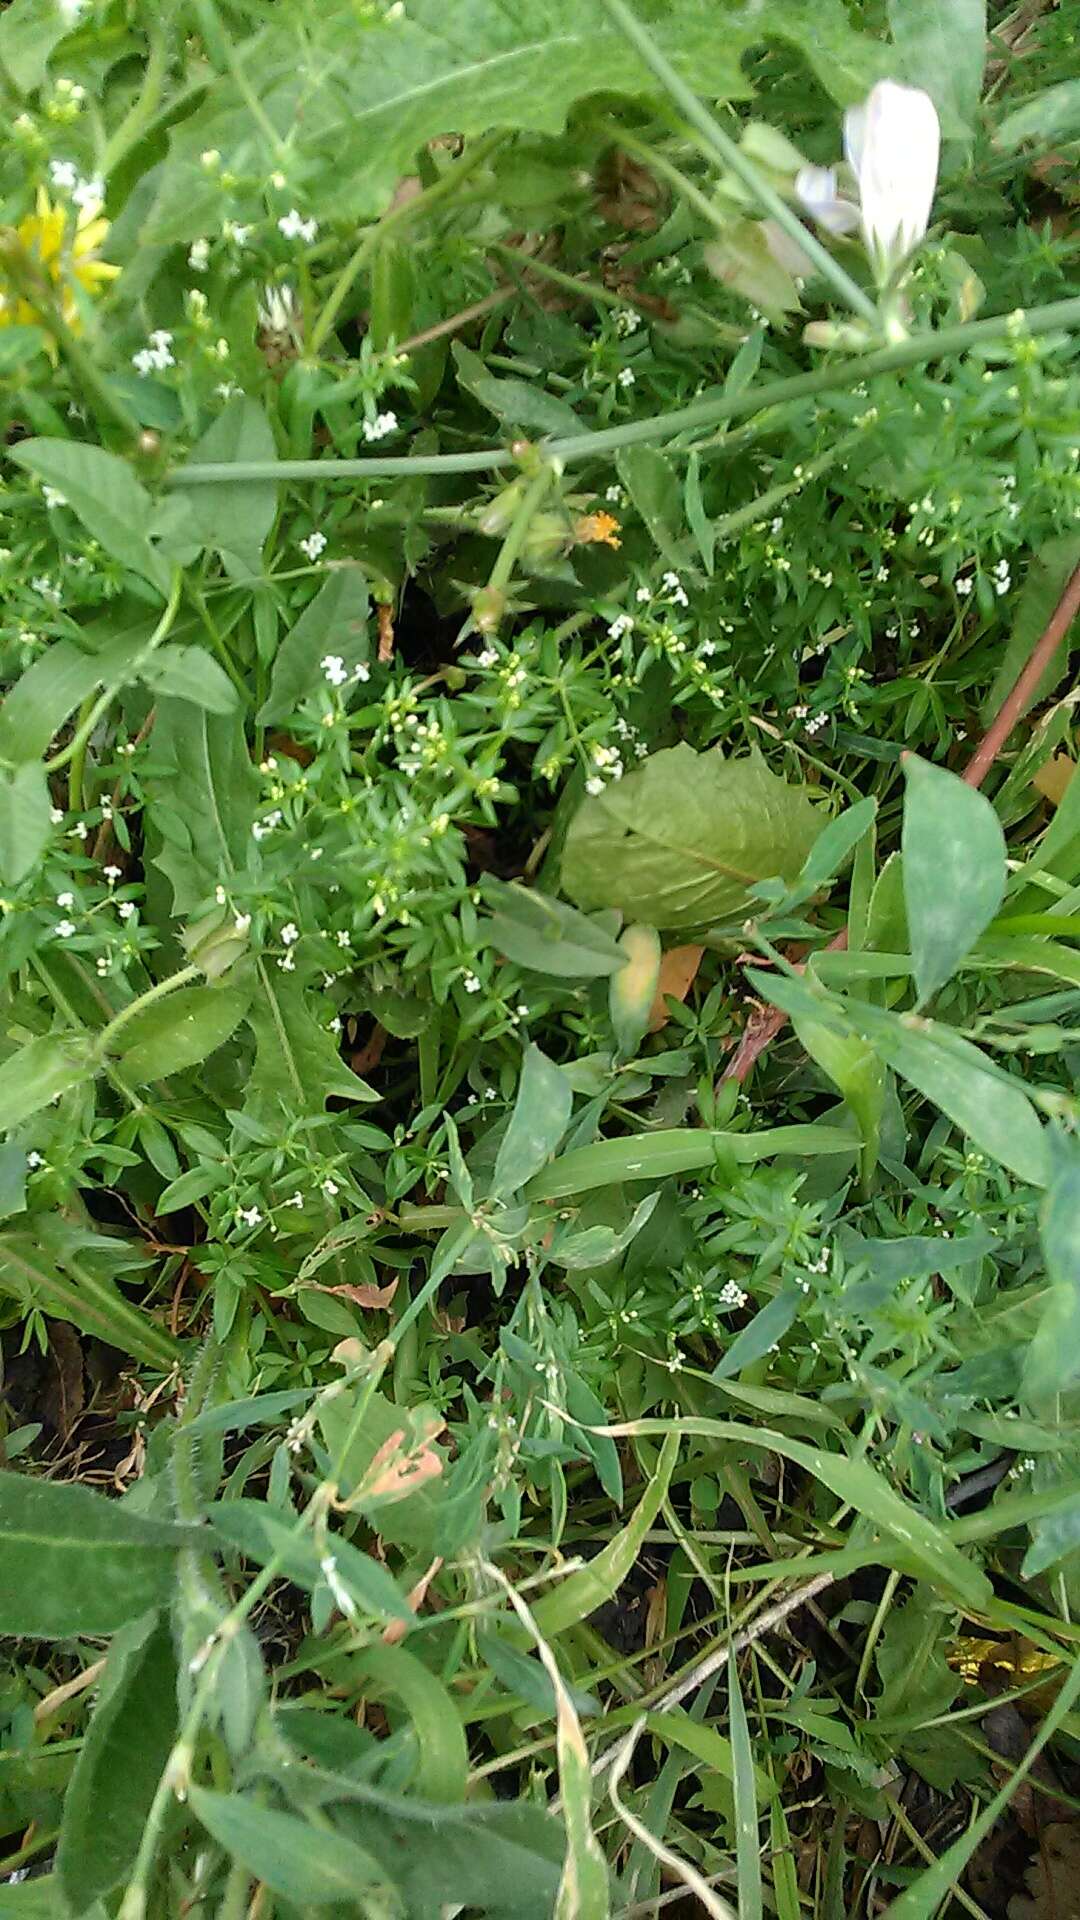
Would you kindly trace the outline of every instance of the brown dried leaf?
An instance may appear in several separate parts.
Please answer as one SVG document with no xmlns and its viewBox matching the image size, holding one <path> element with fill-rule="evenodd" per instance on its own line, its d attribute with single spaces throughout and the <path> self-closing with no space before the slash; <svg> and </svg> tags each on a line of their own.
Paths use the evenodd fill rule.
<svg viewBox="0 0 1080 1920">
<path fill-rule="evenodd" d="M 1059 806 L 1076 771 L 1076 763 L 1067 754 L 1059 753 L 1043 764 L 1033 776 L 1033 785 L 1055 807 Z"/>
<path fill-rule="evenodd" d="M 696 976 L 704 951 L 701 945 L 687 944 L 669 949 L 662 956 L 656 992 L 649 1018 L 648 1032 L 660 1032 L 668 1023 L 670 1016 L 666 1004 L 668 997 L 683 1003 Z"/>
<path fill-rule="evenodd" d="M 1080 1920 L 1080 1829 L 1075 1825 L 1059 1823 L 1044 1827 L 1040 1832 L 1038 1852 L 1024 1874 L 1028 1893 L 1014 1895 L 1007 1905 L 1008 1920 Z"/>
<path fill-rule="evenodd" d="M 380 1288 L 376 1285 L 355 1285 L 344 1283 L 336 1285 L 327 1285 L 312 1281 L 305 1283 L 310 1290 L 347 1299 L 353 1304 L 369 1310 L 384 1310 L 392 1304 L 400 1281 L 395 1278 L 385 1287 Z"/>
</svg>

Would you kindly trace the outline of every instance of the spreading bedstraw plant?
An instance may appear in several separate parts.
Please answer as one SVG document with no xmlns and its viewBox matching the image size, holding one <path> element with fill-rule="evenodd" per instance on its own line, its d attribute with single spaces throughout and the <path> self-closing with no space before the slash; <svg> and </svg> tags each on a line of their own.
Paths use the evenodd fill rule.
<svg viewBox="0 0 1080 1920">
<path fill-rule="evenodd" d="M 1080 1177 L 1075 1086 L 1080 980 L 1080 798 L 1068 646 L 1080 598 L 1076 28 L 1067 10 L 958 0 L 453 0 L 161 0 L 11 0 L 0 15 L 0 397 L 5 435 L 0 562 L 0 1128 L 0 1913 L 137 1920 L 169 1915 L 652 1915 L 668 1905 L 740 1918 L 977 1912 L 1003 1834 L 1024 1872 L 1031 1834 L 1075 1802 L 1080 1582 Z M 1020 1730 L 994 1749 L 991 1697 Z M 1040 1811 L 1007 1824 L 1020 1782 Z"/>
</svg>

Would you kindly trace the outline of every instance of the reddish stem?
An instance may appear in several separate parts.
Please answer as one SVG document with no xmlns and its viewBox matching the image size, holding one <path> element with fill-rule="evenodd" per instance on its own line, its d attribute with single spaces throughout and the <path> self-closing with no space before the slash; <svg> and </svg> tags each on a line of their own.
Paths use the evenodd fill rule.
<svg viewBox="0 0 1080 1920">
<path fill-rule="evenodd" d="M 1062 643 L 1080 609 L 1080 565 L 1071 575 L 1050 619 L 1013 686 L 971 758 L 961 778 L 975 788 L 980 787 L 1034 694 L 1058 646 Z M 776 1007 L 755 1010 L 722 1077 L 743 1083 L 754 1065 L 786 1024 L 787 1015 Z M 849 941 L 846 927 L 829 942 L 825 951 L 844 951 Z"/>
</svg>

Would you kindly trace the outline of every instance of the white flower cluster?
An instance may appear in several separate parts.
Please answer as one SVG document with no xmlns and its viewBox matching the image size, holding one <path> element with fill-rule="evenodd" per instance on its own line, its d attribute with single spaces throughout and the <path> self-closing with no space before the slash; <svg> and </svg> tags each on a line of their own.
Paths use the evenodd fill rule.
<svg viewBox="0 0 1080 1920">
<path fill-rule="evenodd" d="M 163 371 L 175 365 L 175 358 L 172 351 L 173 335 L 169 330 L 157 329 L 150 334 L 148 347 L 140 350 L 132 356 L 132 364 L 139 375 L 145 377 L 154 371 Z"/>
<path fill-rule="evenodd" d="M 385 411 L 377 414 L 374 419 L 365 419 L 362 427 L 363 439 L 369 443 L 377 442 L 398 430 L 398 422 L 396 414 L 392 411 Z"/>
<path fill-rule="evenodd" d="M 303 218 L 297 209 L 293 208 L 276 222 L 279 230 L 285 239 L 298 239 L 309 244 L 315 240 L 318 232 L 318 223 L 312 218 Z"/>
<path fill-rule="evenodd" d="M 74 162 L 55 158 L 49 165 L 50 181 L 57 190 L 70 193 L 73 204 L 81 211 L 94 215 L 104 203 L 105 189 L 103 180 L 98 177 L 83 178 L 79 174 Z"/>
</svg>

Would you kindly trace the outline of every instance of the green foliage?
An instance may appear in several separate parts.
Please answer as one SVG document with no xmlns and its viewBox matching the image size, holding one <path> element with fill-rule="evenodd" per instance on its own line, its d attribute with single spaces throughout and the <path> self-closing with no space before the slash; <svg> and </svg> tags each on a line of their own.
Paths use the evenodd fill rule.
<svg viewBox="0 0 1080 1920">
<path fill-rule="evenodd" d="M 1077 1676 L 1066 1668 L 1080 1586 L 1076 1038 L 1080 1007 L 1080 785 L 1068 633 L 976 793 L 962 773 L 1052 615 L 1077 559 L 1076 84 L 1067 9 L 1044 10 L 1005 60 L 1008 21 L 978 0 L 639 0 L 457 0 L 59 5 L 15 0 L 0 13 L 0 66 L 13 99 L 2 176 L 0 407 L 10 457 L 0 508 L 0 1632 L 0 1912 L 146 1920 L 168 1913 L 333 1912 L 406 1920 L 452 1911 L 601 1920 L 694 1888 L 704 1909 L 832 1920 L 858 1905 L 930 1920 L 1042 1750 L 1068 1791 Z M 931 91 L 945 138 L 930 228 L 883 286 L 862 238 L 803 223 L 799 176 L 841 153 L 841 116 L 884 77 Z M 1033 1742 L 1003 1785 L 978 1721 L 1003 1692 L 1017 1695 Z M 878 156 L 898 196 L 922 156 Z M 975 1632 L 1000 1650 L 973 1676 Z"/>
</svg>

